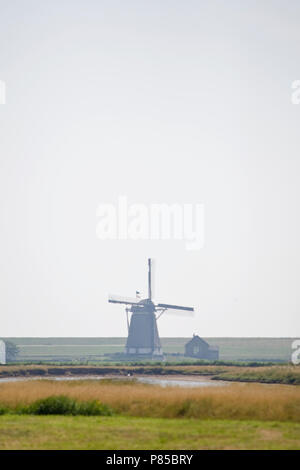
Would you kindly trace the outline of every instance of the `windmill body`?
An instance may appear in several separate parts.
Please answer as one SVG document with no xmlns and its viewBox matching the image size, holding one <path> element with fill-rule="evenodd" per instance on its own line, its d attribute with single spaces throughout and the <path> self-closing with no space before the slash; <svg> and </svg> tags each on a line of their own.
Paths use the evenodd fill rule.
<svg viewBox="0 0 300 470">
<path fill-rule="evenodd" d="M 155 304 L 152 299 L 152 288 L 153 284 L 152 275 L 152 260 L 148 258 L 148 298 L 140 300 L 139 297 L 133 299 L 115 296 L 110 296 L 109 303 L 117 303 L 126 305 L 127 322 L 128 330 L 128 336 L 125 349 L 126 356 L 134 357 L 163 358 L 163 353 L 157 327 L 157 320 L 166 310 L 171 309 L 189 312 L 193 312 L 194 308 L 178 306 L 169 304 Z M 129 320 L 129 313 L 131 316 Z"/>
<path fill-rule="evenodd" d="M 155 312 L 155 307 L 153 303 L 147 301 L 131 308 L 132 315 L 131 316 L 125 351 L 128 356 L 132 354 L 137 355 L 163 356 L 163 353 L 159 337 Z"/>
</svg>

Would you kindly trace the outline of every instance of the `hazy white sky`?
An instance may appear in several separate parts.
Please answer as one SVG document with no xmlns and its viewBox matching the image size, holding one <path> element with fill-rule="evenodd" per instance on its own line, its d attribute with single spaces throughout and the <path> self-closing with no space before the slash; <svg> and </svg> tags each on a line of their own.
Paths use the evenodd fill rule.
<svg viewBox="0 0 300 470">
<path fill-rule="evenodd" d="M 146 261 L 149 256 L 156 258 L 156 299 L 162 302 L 196 306 L 195 318 L 163 316 L 159 321 L 160 336 L 189 336 L 195 333 L 204 336 L 300 336 L 300 304 L 299 141 L 300 105 L 291 105 L 291 83 L 300 77 L 300 5 L 299 1 L 125 0 L 0 0 L 0 79 L 6 82 L 6 104 L 0 106 L 0 336 L 126 336 L 125 309 L 107 303 L 107 293 L 134 296 L 136 289 L 146 292 Z M 187 251 L 182 241 L 100 241 L 96 235 L 96 210 L 101 202 L 116 203 L 120 195 L 127 195 L 129 203 L 204 203 L 206 244 L 200 251 Z"/>
</svg>

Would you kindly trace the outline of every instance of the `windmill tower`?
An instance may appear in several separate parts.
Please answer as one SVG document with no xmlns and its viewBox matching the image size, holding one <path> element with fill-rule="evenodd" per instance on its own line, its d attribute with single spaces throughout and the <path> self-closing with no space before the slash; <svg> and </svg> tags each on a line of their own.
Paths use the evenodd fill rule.
<svg viewBox="0 0 300 470">
<path fill-rule="evenodd" d="M 159 358 L 163 358 L 163 352 L 158 332 L 157 323 L 158 318 L 166 311 L 170 309 L 176 311 L 185 311 L 188 315 L 195 310 L 193 308 L 161 303 L 155 304 L 153 301 L 152 291 L 153 285 L 153 277 L 152 260 L 148 258 L 148 298 L 144 299 L 136 298 L 131 298 L 116 296 L 110 296 L 108 302 L 113 303 L 122 304 L 126 305 L 126 309 L 128 334 L 125 350 L 125 355 Z M 128 317 L 131 312 L 131 318 Z"/>
</svg>

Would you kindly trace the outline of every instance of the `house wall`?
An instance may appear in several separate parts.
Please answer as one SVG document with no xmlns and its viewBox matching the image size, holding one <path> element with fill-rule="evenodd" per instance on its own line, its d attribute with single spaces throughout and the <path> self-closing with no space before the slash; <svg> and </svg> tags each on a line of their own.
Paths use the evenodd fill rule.
<svg viewBox="0 0 300 470">
<path fill-rule="evenodd" d="M 190 357 L 196 357 L 200 359 L 218 360 L 219 356 L 218 350 L 212 350 L 204 341 L 198 340 L 200 341 L 192 340 L 190 342 L 186 344 L 185 349 L 185 356 Z"/>
</svg>

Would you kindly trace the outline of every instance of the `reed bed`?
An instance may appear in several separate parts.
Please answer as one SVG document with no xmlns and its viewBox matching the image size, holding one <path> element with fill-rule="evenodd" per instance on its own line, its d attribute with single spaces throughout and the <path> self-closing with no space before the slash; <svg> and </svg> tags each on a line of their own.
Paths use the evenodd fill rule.
<svg viewBox="0 0 300 470">
<path fill-rule="evenodd" d="M 287 421 L 300 422 L 300 388 L 291 386 L 236 383 L 224 386 L 214 387 L 193 388 L 169 387 L 163 388 L 159 386 L 128 382 L 115 383 L 109 380 L 97 381 L 90 380 L 66 381 L 37 380 L 28 382 L 0 383 L 0 406 L 7 407 L 11 409 L 30 404 L 37 400 L 51 396 L 64 395 L 80 401 L 95 400 L 112 408 L 114 412 L 125 416 L 172 418 L 191 418 L 248 419 L 270 421 Z"/>
</svg>

